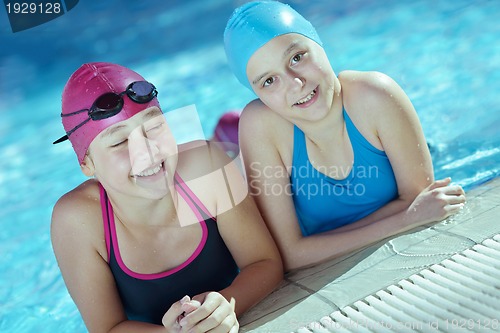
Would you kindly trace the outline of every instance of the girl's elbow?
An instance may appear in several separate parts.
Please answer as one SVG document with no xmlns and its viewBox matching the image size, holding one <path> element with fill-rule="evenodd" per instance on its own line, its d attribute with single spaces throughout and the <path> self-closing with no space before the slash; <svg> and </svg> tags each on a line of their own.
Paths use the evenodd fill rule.
<svg viewBox="0 0 500 333">
<path fill-rule="evenodd" d="M 283 261 L 283 265 L 284 273 L 288 273 L 288 272 L 302 268 L 306 266 L 297 258 L 296 253 L 287 252 L 289 253 L 285 253 L 282 255 Z"/>
<path fill-rule="evenodd" d="M 283 262 L 281 256 L 278 255 L 271 258 L 267 260 L 266 270 L 272 280 L 277 284 L 283 280 L 284 276 L 284 269 Z"/>
</svg>

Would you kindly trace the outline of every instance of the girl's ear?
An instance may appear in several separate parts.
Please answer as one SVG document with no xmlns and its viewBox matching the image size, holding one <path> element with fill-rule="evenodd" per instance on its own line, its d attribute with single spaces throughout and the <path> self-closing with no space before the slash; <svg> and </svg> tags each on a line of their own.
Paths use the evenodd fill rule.
<svg viewBox="0 0 500 333">
<path fill-rule="evenodd" d="M 80 165 L 82 172 L 88 177 L 93 177 L 95 173 L 95 167 L 93 162 L 88 153 L 87 153 L 84 158 L 83 162 Z"/>
</svg>

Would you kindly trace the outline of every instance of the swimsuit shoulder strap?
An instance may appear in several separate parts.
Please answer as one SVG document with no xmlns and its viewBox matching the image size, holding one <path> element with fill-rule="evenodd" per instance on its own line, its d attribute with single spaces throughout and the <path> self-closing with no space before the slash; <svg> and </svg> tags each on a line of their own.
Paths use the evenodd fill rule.
<svg viewBox="0 0 500 333">
<path fill-rule="evenodd" d="M 111 252 L 111 232 L 110 227 L 111 229 L 110 217 L 113 213 L 112 207 L 110 203 L 106 192 L 102 185 L 99 182 L 100 198 L 103 224 L 105 240 L 107 251 L 107 257 L 109 263 Z"/>
<path fill-rule="evenodd" d="M 357 128 L 344 109 L 343 112 L 344 117 L 348 134 L 350 139 L 351 139 L 351 144 L 353 144 L 353 141 L 358 144 L 359 144 L 370 151 L 380 154 L 380 153 L 384 153 L 383 151 L 373 146 L 361 133 Z"/>
<path fill-rule="evenodd" d="M 195 214 L 200 222 L 209 219 L 216 221 L 216 218 L 210 213 L 206 207 L 196 195 L 192 191 L 182 179 L 177 172 L 174 177 L 175 187 L 180 195 L 181 195 Z"/>
<path fill-rule="evenodd" d="M 307 159 L 307 153 L 305 141 L 305 135 L 300 128 L 295 125 L 294 126 L 293 145 L 292 166 L 297 167 L 304 164 Z"/>
</svg>

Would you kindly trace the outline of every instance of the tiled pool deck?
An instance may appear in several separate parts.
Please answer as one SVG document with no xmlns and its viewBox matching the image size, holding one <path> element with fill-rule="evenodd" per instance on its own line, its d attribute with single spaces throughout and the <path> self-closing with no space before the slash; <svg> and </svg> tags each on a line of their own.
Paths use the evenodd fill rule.
<svg viewBox="0 0 500 333">
<path fill-rule="evenodd" d="M 277 290 L 241 318 L 241 332 L 271 333 L 292 332 L 382 289 L 425 269 L 500 233 L 500 177 L 467 192 L 467 204 L 460 213 L 442 222 L 418 228 L 410 232 L 379 243 L 342 258 L 288 274 Z"/>
</svg>

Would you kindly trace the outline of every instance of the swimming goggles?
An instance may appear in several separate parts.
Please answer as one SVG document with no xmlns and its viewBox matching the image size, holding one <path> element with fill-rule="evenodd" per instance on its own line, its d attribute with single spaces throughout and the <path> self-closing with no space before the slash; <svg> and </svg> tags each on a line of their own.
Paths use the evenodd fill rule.
<svg viewBox="0 0 500 333">
<path fill-rule="evenodd" d="M 142 104 L 148 103 L 156 97 L 158 93 L 154 85 L 146 81 L 134 81 L 126 89 L 126 90 L 118 94 L 113 92 L 105 93 L 97 98 L 89 109 L 85 109 L 65 114 L 61 113 L 61 117 L 66 117 L 71 116 L 85 112 L 88 112 L 88 118 L 65 133 L 67 134 L 52 143 L 55 144 L 62 142 L 68 139 L 70 135 L 89 121 L 92 120 L 102 120 L 113 116 L 119 113 L 122 109 L 124 104 L 123 95 L 127 95 L 134 102 Z"/>
</svg>

